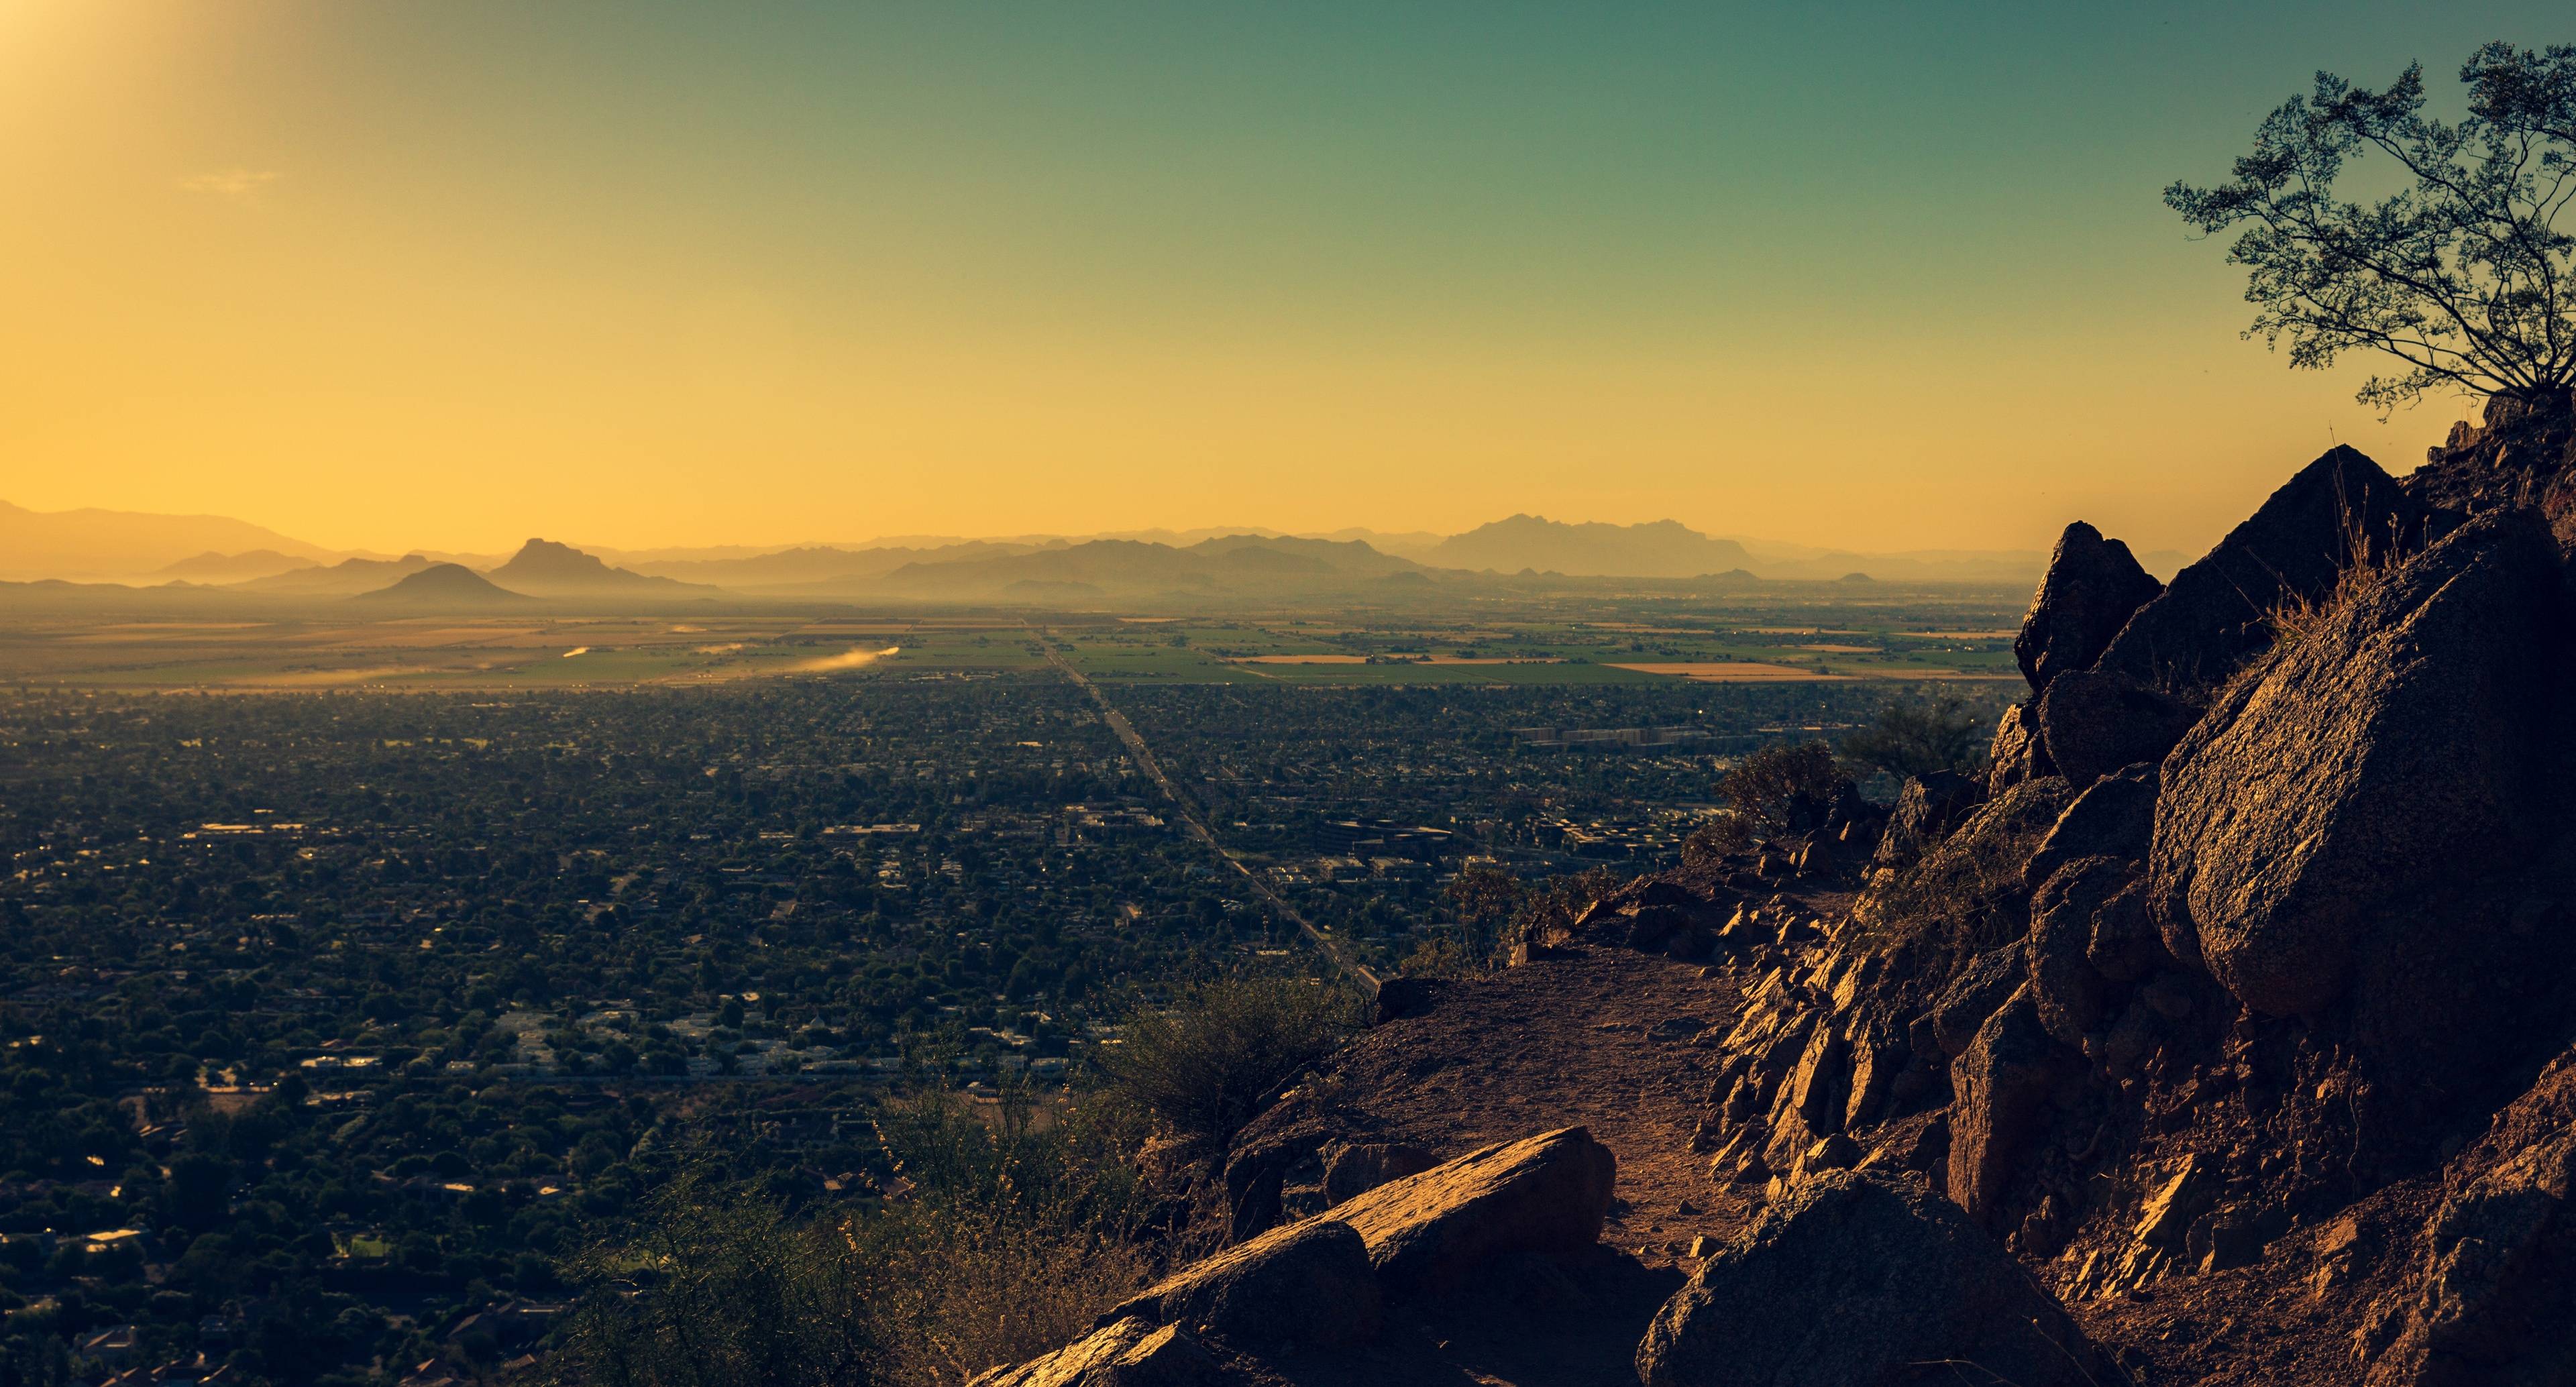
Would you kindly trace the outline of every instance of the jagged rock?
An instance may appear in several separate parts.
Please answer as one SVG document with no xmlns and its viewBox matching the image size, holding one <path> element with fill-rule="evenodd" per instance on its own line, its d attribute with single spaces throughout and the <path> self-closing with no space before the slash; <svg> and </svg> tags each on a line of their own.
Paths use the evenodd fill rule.
<svg viewBox="0 0 2576 1387">
<path fill-rule="evenodd" d="M 2107 982 L 2088 957 L 2096 918 L 2107 903 L 2135 874 L 2131 865 L 2108 857 L 2088 857 L 2067 864 L 2048 879 L 2034 898 L 2032 931 L 2027 952 L 2030 996 L 2041 1024 L 2051 1036 L 2069 1047 L 2080 1046 L 2084 1035 L 2102 1024 L 2109 999 Z"/>
<path fill-rule="evenodd" d="M 1197 1326 L 1226 1340 L 1267 1345 L 1285 1343 L 1328 1348 L 1374 1337 L 1380 1322 L 1380 1288 L 1363 1238 L 1347 1224 L 1333 1219 L 1315 1219 L 1279 1229 L 1201 1260 L 1103 1314 L 1101 1328 L 1132 1317 L 1156 1324 Z"/>
<path fill-rule="evenodd" d="M 2159 595 L 2164 587 L 2140 567 L 2122 541 L 2104 538 L 2095 527 L 2081 521 L 2070 524 L 2061 536 L 2013 645 L 2020 669 L 2034 691 L 2044 690 L 2057 675 L 2089 668 L 2139 607 Z"/>
<path fill-rule="evenodd" d="M 2576 513 L 2576 427 L 2576 409 L 2567 386 L 2531 395 L 2507 390 L 2487 398 L 2480 425 L 2458 421 L 2445 443 L 2428 449 L 2426 464 L 2407 476 L 2403 482 L 2410 494 L 2440 515 L 2427 519 L 2430 526 L 2506 507 L 2529 504 L 2541 509 L 2564 548 L 2576 531 L 2570 522 Z"/>
<path fill-rule="evenodd" d="M 1989 747 L 1987 788 L 1990 794 L 1998 794 L 2023 782 L 2054 774 L 2040 737 L 2036 701 L 2027 698 L 2004 711 Z"/>
<path fill-rule="evenodd" d="M 1636 1369 L 1643 1387 L 1833 1387 L 1955 1380 L 1955 1365 L 1972 1365 L 1978 1381 L 2008 1381 L 2023 1387 L 2090 1387 L 2106 1380 L 2099 1353 L 2003 1250 L 1948 1207 L 1902 1179 L 1871 1172 L 1827 1171 L 1816 1174 L 1766 1209 L 1751 1229 L 1717 1250 L 1658 1313 L 1637 1350 Z"/>
<path fill-rule="evenodd" d="M 1951 1063 L 1953 1100 L 1947 1182 L 1949 1197 L 1978 1222 L 1989 1222 L 2000 1210 L 2001 1197 L 2026 1153 L 2042 1108 L 2062 1068 L 2062 1057 L 2041 1022 L 2026 984 L 1984 1022 L 1966 1051 Z"/>
<path fill-rule="evenodd" d="M 2177 698 L 2144 685 L 2123 674 L 2104 671 L 2075 671 L 2055 679 L 2039 700 L 2038 714 L 2041 736 L 2052 764 L 2074 787 L 2087 787 L 2102 777 L 2136 763 L 2160 761 L 2198 718 L 2199 710 Z"/>
<path fill-rule="evenodd" d="M 1790 1078 L 1785 1103 L 1815 1134 L 1830 1134 L 1839 1130 L 1843 1105 L 1848 1095 L 1847 1085 L 1849 1052 L 1846 1041 L 1829 1026 L 1818 1025 Z"/>
<path fill-rule="evenodd" d="M 1896 1076 L 1904 1069 L 1907 1056 L 1899 1054 L 1894 1042 L 1874 1036 L 1862 1029 L 1848 1039 L 1851 1058 L 1847 1098 L 1840 1122 L 1842 1129 L 1848 1130 L 1870 1121 L 1886 1103 Z"/>
<path fill-rule="evenodd" d="M 2026 945 L 2018 940 L 1975 957 L 1950 983 L 1928 1013 L 1932 1035 L 1943 1057 L 1953 1059 L 1966 1052 L 1983 1023 L 2022 987 L 2027 977 Z"/>
<path fill-rule="evenodd" d="M 2129 766 L 2092 782 L 2067 806 L 2022 871 L 2025 885 L 2036 889 L 2063 865 L 2077 858 L 2101 856 L 2142 862 L 2151 847 L 2156 799 L 2161 781 L 2159 765 L 2149 762 Z"/>
<path fill-rule="evenodd" d="M 2287 594 L 2317 600 L 2333 589 L 2357 545 L 2374 555 L 2409 546 L 2421 527 L 2420 509 L 2376 463 L 2350 447 L 2337 447 L 2300 471 L 2205 556 L 2177 573 L 2162 595 L 2139 608 L 2094 666 L 2152 688 L 2181 689 L 2212 686 L 2271 642 L 2265 618 Z"/>
<path fill-rule="evenodd" d="M 2458 947 L 2455 919 L 2403 908 L 2402 900 L 2501 860 L 2531 839 L 2540 810 L 2539 755 L 2549 687 L 2548 654 L 2561 634 L 2555 557 L 2546 533 L 2528 516 L 2492 516 L 2469 523 L 2355 599 L 2241 685 L 2177 749 L 2166 765 L 2151 858 L 2158 913 L 2189 922 L 2182 934 L 2213 975 L 2247 1006 L 2273 1014 L 2315 1012 L 2344 992 L 2365 947 L 2419 969 Z"/>
<path fill-rule="evenodd" d="M 1895 868 L 1907 865 L 1936 845 L 1985 798 L 1985 786 L 1958 772 L 1936 771 L 1908 779 L 1901 789 L 1873 859 L 1873 866 Z"/>
<path fill-rule="evenodd" d="M 2138 1243 L 2169 1248 L 2183 1243 L 2189 1227 L 2211 1195 L 2212 1166 L 2206 1158 L 2194 1152 L 2181 1157 L 2150 1192 L 2142 1206 L 2134 1231 Z"/>
<path fill-rule="evenodd" d="M 1582 1127 L 1569 1127 L 1519 1141 L 1490 1146 L 1422 1173 L 1388 1183 L 1334 1207 L 1331 1217 L 1354 1228 L 1365 1242 L 1385 1293 L 1395 1301 L 1456 1289 L 1485 1259 L 1511 1251 L 1573 1256 L 1596 1243 L 1610 1206 L 1616 1159 Z"/>
<path fill-rule="evenodd" d="M 1220 1382 L 1226 1376 L 1215 1359 L 1180 1324 L 1156 1326 L 1134 1317 L 1106 1326 L 1064 1348 L 1015 1368 L 996 1368 L 973 1378 L 967 1387 L 1193 1387 Z"/>
<path fill-rule="evenodd" d="M 1323 1187 L 1327 1201 L 1336 1204 L 1394 1180 L 1427 1171 L 1438 1163 L 1432 1153 L 1420 1147 L 1402 1143 L 1352 1142 L 1339 1145 L 1326 1152 Z"/>
</svg>

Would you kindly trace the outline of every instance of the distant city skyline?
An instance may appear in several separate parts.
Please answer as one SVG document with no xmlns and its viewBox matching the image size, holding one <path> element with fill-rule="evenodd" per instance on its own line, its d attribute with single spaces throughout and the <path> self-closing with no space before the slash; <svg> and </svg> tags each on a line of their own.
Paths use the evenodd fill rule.
<svg viewBox="0 0 2576 1387">
<path fill-rule="evenodd" d="M 12 405 L 0 414 L 0 497 L 22 506 L 232 515 L 335 549 L 505 552 L 532 533 L 630 549 L 894 534 L 1074 533 L 1229 525 L 1454 533 L 1514 511 L 1868 550 L 2039 548 L 2079 516 L 2145 550 L 2199 551 L 2302 463 L 2340 441 L 2407 471 L 2466 408 L 2446 399 L 2382 422 L 2350 396 L 2367 367 L 2307 374 L 2240 338 L 2242 276 L 2158 202 L 2166 182 L 2221 178 L 2263 115 L 2322 67 L 2376 85 L 2419 60 L 2446 110 L 2457 65 L 2481 41 L 2564 42 L 2564 12 L 2537 4 L 2103 8 L 1418 5 L 754 8 L 677 5 L 23 0 L 0 8 L 0 172 L 13 191 L 0 249 L 17 266 L 0 334 Z"/>
</svg>

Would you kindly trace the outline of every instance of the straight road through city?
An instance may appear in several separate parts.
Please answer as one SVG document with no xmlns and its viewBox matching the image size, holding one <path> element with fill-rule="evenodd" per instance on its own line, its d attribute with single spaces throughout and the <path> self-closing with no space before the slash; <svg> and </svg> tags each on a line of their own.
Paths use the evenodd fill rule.
<svg viewBox="0 0 2576 1387">
<path fill-rule="evenodd" d="M 1031 632 L 1046 660 L 1087 695 L 1144 773 L 1163 791 L 1187 831 L 1206 845 L 1275 911 L 1295 925 L 1301 933 L 1333 966 L 1374 993 L 1381 982 L 1375 973 L 1354 959 L 1341 942 L 1308 922 L 1257 873 L 1218 840 L 1200 816 L 1194 803 L 1171 781 L 1131 722 L 1108 701 L 1098 686 L 1063 657 L 1049 632 L 1039 630 Z"/>
</svg>

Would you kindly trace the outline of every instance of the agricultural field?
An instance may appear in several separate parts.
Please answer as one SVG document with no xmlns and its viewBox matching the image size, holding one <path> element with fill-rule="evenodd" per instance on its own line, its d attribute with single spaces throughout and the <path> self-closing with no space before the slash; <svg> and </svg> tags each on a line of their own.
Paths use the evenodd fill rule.
<svg viewBox="0 0 2576 1387">
<path fill-rule="evenodd" d="M 2005 679 L 2015 676 L 2009 644 L 2027 594 L 2003 588 L 1778 583 L 1720 596 L 1615 595 L 1492 600 L 1435 609 L 1202 613 L 1184 617 L 1026 611 L 887 613 L 845 611 L 652 617 L 415 617 L 399 619 L 141 620 L 0 617 L 0 685 L 132 690 L 516 690 L 698 686 L 777 678 L 975 676 L 1042 669 L 1045 641 L 1084 675 L 1108 684 L 1455 685 L 1494 686 Z"/>
</svg>

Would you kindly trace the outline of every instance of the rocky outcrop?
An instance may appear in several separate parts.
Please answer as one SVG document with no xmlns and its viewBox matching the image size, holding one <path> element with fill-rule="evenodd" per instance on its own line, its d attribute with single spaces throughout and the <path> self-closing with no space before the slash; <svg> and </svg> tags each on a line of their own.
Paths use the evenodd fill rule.
<svg viewBox="0 0 2576 1387">
<path fill-rule="evenodd" d="M 1637 1351 L 1636 1370 L 1643 1387 L 1827 1387 L 1969 1380 L 2033 1387 L 2090 1387 L 2110 1379 L 2100 1354 L 2004 1251 L 1951 1208 L 1904 1179 L 1871 1172 L 1818 1173 L 1765 1211 L 1746 1234 L 1717 1250 L 1655 1317 Z"/>
<path fill-rule="evenodd" d="M 1374 1337 L 1380 1322 L 1380 1289 L 1365 1242 L 1347 1223 L 1320 1218 L 1282 1228 L 1198 1262 L 1105 1313 L 1099 1324 L 1104 1328 L 1131 1317 L 1156 1325 L 1178 1324 L 1244 1342 L 1332 1347 Z"/>
<path fill-rule="evenodd" d="M 1616 1162 L 1610 1151 L 1577 1126 L 1483 1149 L 1420 1174 L 1388 1183 L 1336 1206 L 1330 1216 L 1359 1232 L 1388 1297 L 1399 1299 L 1444 1293 L 1462 1284 L 1482 1261 L 1505 1253 L 1577 1254 L 1597 1243 L 1611 1201 Z"/>
<path fill-rule="evenodd" d="M 2131 764 L 2161 761 L 2199 717 L 2199 708 L 2119 673 L 2077 670 L 2056 679 L 2039 701 L 2038 720 L 2049 761 L 2070 784 L 2080 789 Z"/>
<path fill-rule="evenodd" d="M 2412 547 L 2421 531 L 2421 509 L 2375 462 L 2350 447 L 2337 447 L 2300 471 L 2205 556 L 2177 573 L 2162 595 L 2140 607 L 2106 649 L 2094 667 L 2150 688 L 2179 691 L 2211 687 L 2271 643 L 2266 618 L 2287 596 L 2319 601 L 2332 591 L 2357 552 L 2379 558 Z"/>
<path fill-rule="evenodd" d="M 2472 523 L 2342 606 L 2214 709 L 2166 762 L 2151 856 L 2159 910 L 2186 923 L 2205 967 L 2245 1005 L 2269 1014 L 2313 1013 L 2342 996 L 2367 950 L 2425 967 L 2457 946 L 2455 919 L 2416 910 L 2426 888 L 2496 863 L 2533 839 L 2542 788 L 2536 781 L 2552 674 L 2548 654 L 2562 632 L 2555 557 L 2545 533 L 2530 519 L 2501 516 Z"/>
<path fill-rule="evenodd" d="M 2063 531 L 2013 645 L 2019 667 L 2034 692 L 2043 690 L 2060 674 L 2090 668 L 2136 610 L 2160 594 L 2163 586 L 2143 570 L 2120 540 L 2106 538 L 2093 526 L 2078 520 Z"/>
</svg>

